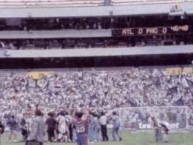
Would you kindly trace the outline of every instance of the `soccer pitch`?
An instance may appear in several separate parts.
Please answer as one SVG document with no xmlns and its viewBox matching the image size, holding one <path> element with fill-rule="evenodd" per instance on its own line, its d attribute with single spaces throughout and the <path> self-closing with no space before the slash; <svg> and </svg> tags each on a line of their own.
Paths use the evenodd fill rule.
<svg viewBox="0 0 193 145">
<path fill-rule="evenodd" d="M 193 145 L 193 132 L 186 132 L 170 133 L 169 137 L 170 139 L 169 143 L 156 143 L 154 140 L 154 136 L 153 131 L 143 132 L 137 132 L 122 131 L 122 133 L 123 141 L 119 141 L 115 142 L 113 141 L 105 142 L 89 143 L 92 145 Z M 20 142 L 13 143 L 8 140 L 8 133 L 4 134 L 3 134 L 1 138 L 1 143 L 0 145 L 24 145 L 24 143 Z M 76 143 L 51 143 L 45 142 L 44 145 L 65 145 L 63 144 L 72 145 L 76 145 Z M 109 133 L 110 140 L 112 140 L 111 134 Z"/>
</svg>

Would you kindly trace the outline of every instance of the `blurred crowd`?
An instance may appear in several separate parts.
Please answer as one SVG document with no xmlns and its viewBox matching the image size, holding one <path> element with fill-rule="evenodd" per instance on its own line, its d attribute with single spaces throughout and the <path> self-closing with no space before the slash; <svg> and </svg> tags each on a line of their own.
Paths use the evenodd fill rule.
<svg viewBox="0 0 193 145">
<path fill-rule="evenodd" d="M 102 38 L 97 38 L 77 39 L 37 39 L 29 40 L 31 39 L 15 40 L 0 40 L 0 49 L 8 49 L 12 50 L 27 49 L 66 49 L 87 48 L 109 48 L 130 47 L 135 47 L 156 46 L 177 45 L 185 45 L 192 44 L 193 35 L 181 35 L 180 37 L 176 35 L 171 35 L 166 38 L 161 36 L 154 36 L 126 37 L 122 37 Z"/>
<path fill-rule="evenodd" d="M 57 112 L 62 109 L 71 109 L 75 107 L 89 107 L 99 111 L 102 110 L 110 110 L 122 107 L 143 107 L 150 106 L 148 107 L 159 106 L 187 106 L 190 110 L 189 122 L 193 125 L 193 118 L 192 113 L 193 99 L 192 95 L 193 91 L 193 78 L 192 74 L 171 75 L 167 75 L 165 69 L 161 68 L 127 68 L 129 69 L 113 70 L 101 70 L 67 71 L 60 70 L 44 74 L 39 78 L 34 78 L 24 72 L 7 72 L 1 73 L 0 80 L 0 106 L 1 104 L 0 112 L 4 112 L 0 115 L 10 114 L 25 114 L 32 108 L 34 108 L 37 104 L 43 106 L 45 112 L 55 111 Z"/>
</svg>

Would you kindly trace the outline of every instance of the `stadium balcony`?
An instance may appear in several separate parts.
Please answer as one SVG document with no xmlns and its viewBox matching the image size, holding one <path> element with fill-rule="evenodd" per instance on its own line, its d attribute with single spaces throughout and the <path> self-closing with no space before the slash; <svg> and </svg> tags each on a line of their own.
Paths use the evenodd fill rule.
<svg viewBox="0 0 193 145">
<path fill-rule="evenodd" d="M 104 4 L 104 1 L 102 0 L 0 0 L 0 7 L 48 7 L 52 6 L 50 7 L 57 6 L 58 8 L 58 6 L 75 7 L 80 7 L 84 6 L 82 7 L 95 6 L 99 6 Z"/>
<path fill-rule="evenodd" d="M 182 3 L 189 2 L 193 2 L 193 0 L 112 0 L 112 5 L 116 6 L 127 5 L 139 5 L 144 4 L 142 5 L 147 4 L 160 4 L 175 3 Z"/>
<path fill-rule="evenodd" d="M 74 30 L 64 30 L 46 31 L 47 30 L 43 31 L 44 30 L 40 31 L 1 31 L 0 35 L 0 39 L 16 39 L 14 38 L 21 39 L 35 39 L 39 38 L 43 39 L 50 38 L 88 38 L 88 37 L 92 38 L 107 37 L 111 37 L 111 32 L 108 28 L 108 30 Z"/>
<path fill-rule="evenodd" d="M 81 57 L 85 58 L 98 57 L 117 57 L 128 56 L 126 57 L 133 56 L 144 56 L 151 55 L 155 56 L 160 55 L 170 55 L 187 54 L 185 55 L 193 54 L 193 49 L 192 45 L 183 45 L 179 46 L 161 46 L 153 47 L 155 46 L 141 47 L 134 47 L 129 49 L 126 47 L 122 47 L 115 49 L 116 48 L 111 48 L 105 49 L 100 47 L 98 48 L 88 49 L 84 48 L 64 49 L 59 48 L 60 46 L 57 47 L 53 46 L 52 49 L 34 49 L 33 50 L 34 46 L 30 46 L 33 48 L 31 49 L 10 50 L 6 49 L 0 51 L 0 57 L 1 59 L 6 58 L 11 59 L 18 58 L 16 59 L 31 58 L 77 58 Z"/>
</svg>

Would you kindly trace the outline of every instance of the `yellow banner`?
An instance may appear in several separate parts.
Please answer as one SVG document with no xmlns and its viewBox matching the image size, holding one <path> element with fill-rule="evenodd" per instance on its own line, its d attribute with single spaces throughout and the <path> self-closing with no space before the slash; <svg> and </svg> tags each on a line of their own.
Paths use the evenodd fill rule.
<svg viewBox="0 0 193 145">
<path fill-rule="evenodd" d="M 191 67 L 186 67 L 182 68 L 178 67 L 175 67 L 171 68 L 166 68 L 166 74 L 169 75 L 183 75 L 181 74 L 185 75 L 188 75 L 193 73 L 193 68 Z"/>
<path fill-rule="evenodd" d="M 28 72 L 27 75 L 28 76 L 34 79 L 39 80 L 37 79 L 42 79 L 42 77 L 47 75 L 51 73 L 49 72 Z"/>
</svg>

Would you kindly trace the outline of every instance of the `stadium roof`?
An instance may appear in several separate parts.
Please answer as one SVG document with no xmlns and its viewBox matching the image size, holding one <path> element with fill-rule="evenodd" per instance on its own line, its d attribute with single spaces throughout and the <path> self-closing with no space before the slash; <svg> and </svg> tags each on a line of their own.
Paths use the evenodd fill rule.
<svg viewBox="0 0 193 145">
<path fill-rule="evenodd" d="M 178 46 L 155 46 L 143 47 L 123 48 L 101 48 L 83 49 L 79 49 L 81 48 L 75 49 L 58 49 L 38 50 L 1 50 L 0 53 L 0 58 L 50 58 L 59 58 L 64 57 L 62 58 L 77 57 L 99 57 L 118 56 L 129 56 L 148 55 L 162 55 L 169 54 L 167 55 L 174 54 L 189 54 L 193 53 L 193 45 L 182 45 Z"/>
<path fill-rule="evenodd" d="M 121 5 L 139 5 L 150 4 L 154 4 L 173 3 L 179 3 L 192 2 L 193 0 L 0 0 L 0 7 L 47 7 L 52 6 L 50 7 L 57 6 L 71 7 L 90 6 L 103 6 L 104 4 L 109 5 L 114 5 L 112 6 Z"/>
</svg>

